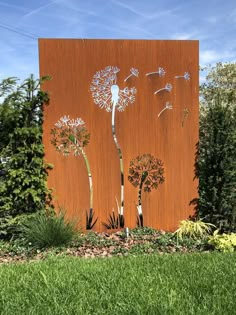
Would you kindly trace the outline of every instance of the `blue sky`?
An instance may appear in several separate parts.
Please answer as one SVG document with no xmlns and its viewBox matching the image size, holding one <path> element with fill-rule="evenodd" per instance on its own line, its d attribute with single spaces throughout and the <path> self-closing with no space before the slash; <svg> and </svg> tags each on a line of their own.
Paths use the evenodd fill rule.
<svg viewBox="0 0 236 315">
<path fill-rule="evenodd" d="M 32 73 L 38 78 L 38 43 L 37 38 L 72 38 L 139 39 L 159 39 L 200 40 L 200 65 L 219 62 L 236 62 L 236 0 L 124 0 L 0 0 L 0 79 L 12 76 L 16 76 L 23 79 Z M 20 33 L 27 35 L 23 37 Z"/>
</svg>

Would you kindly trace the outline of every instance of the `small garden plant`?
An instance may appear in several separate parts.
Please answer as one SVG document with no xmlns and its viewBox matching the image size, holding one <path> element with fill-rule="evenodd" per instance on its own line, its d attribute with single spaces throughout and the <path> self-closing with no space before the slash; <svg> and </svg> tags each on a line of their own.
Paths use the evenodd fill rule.
<svg viewBox="0 0 236 315">
<path fill-rule="evenodd" d="M 236 233 L 224 234 L 226 233 L 220 234 L 219 235 L 219 230 L 216 230 L 213 234 L 213 235 L 209 237 L 209 244 L 213 245 L 215 249 L 216 249 L 223 252 L 231 252 L 235 251 L 236 247 Z"/>
<path fill-rule="evenodd" d="M 60 212 L 58 215 L 54 214 L 45 215 L 45 213 L 41 214 L 41 212 L 32 218 L 25 224 L 21 228 L 21 233 L 24 240 L 26 244 L 30 244 L 37 248 L 43 248 L 59 246 L 63 245 L 64 246 L 69 244 L 72 240 L 76 233 L 75 229 L 75 225 L 71 222 L 66 220 L 64 212 Z"/>
<path fill-rule="evenodd" d="M 175 232 L 178 238 L 182 239 L 184 235 L 194 239 L 202 238 L 207 236 L 211 233 L 212 229 L 212 228 L 216 227 L 212 224 L 203 222 L 202 220 L 195 220 L 197 221 L 189 220 L 183 220 L 179 222 L 179 227 Z"/>
</svg>

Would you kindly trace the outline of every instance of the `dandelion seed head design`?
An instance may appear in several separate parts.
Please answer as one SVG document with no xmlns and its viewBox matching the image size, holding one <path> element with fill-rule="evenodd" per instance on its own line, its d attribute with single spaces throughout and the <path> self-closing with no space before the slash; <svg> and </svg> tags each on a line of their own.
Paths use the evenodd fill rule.
<svg viewBox="0 0 236 315">
<path fill-rule="evenodd" d="M 159 67 L 158 70 L 159 76 L 161 77 L 165 76 L 165 72 L 166 73 L 164 69 L 165 68 Z"/>
<path fill-rule="evenodd" d="M 150 154 L 144 154 L 138 156 L 134 159 L 130 161 L 129 172 L 128 180 L 133 186 L 138 187 L 143 180 L 143 188 L 145 192 L 151 192 L 152 189 L 157 189 L 159 184 L 163 183 L 164 181 L 164 175 L 163 177 L 164 171 L 163 163 L 160 159 L 156 158 Z"/>
<path fill-rule="evenodd" d="M 190 74 L 187 72 L 185 72 L 183 77 L 184 77 L 185 80 L 190 80 Z"/>
<path fill-rule="evenodd" d="M 100 71 L 97 71 L 93 77 L 90 88 L 94 102 L 97 105 L 101 108 L 103 108 L 108 112 L 112 112 L 112 106 L 115 105 L 118 111 L 124 111 L 126 107 L 130 104 L 134 103 L 135 99 L 135 95 L 137 91 L 134 87 L 130 88 L 126 87 L 124 89 L 120 89 L 117 83 L 117 73 L 121 70 L 117 67 L 113 66 L 109 66 L 104 69 Z M 138 76 L 138 69 L 131 68 L 135 76 Z"/>
<path fill-rule="evenodd" d="M 55 127 L 51 131 L 51 141 L 52 145 L 56 148 L 56 150 L 66 156 L 71 154 L 75 156 L 80 155 L 82 149 L 88 144 L 90 139 L 90 135 L 85 125 L 84 121 L 80 118 L 76 118 L 70 119 L 69 115 L 65 115 L 58 120 L 55 124 Z"/>
<path fill-rule="evenodd" d="M 134 68 L 131 68 L 130 70 L 131 74 L 137 77 L 138 77 L 139 73 L 138 69 Z"/>
<path fill-rule="evenodd" d="M 170 92 L 172 89 L 172 85 L 169 83 L 168 82 L 165 86 L 165 89 Z"/>
<path fill-rule="evenodd" d="M 171 103 L 167 102 L 166 103 L 165 108 L 168 109 L 173 109 L 173 105 Z"/>
</svg>

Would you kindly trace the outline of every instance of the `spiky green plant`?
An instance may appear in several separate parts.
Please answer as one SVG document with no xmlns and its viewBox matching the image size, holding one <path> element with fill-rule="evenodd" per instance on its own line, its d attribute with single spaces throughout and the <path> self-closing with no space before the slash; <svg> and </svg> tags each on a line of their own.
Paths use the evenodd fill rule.
<svg viewBox="0 0 236 315">
<path fill-rule="evenodd" d="M 87 230 L 91 230 L 95 225 L 97 223 L 98 217 L 95 219 L 94 220 L 94 215 L 95 213 L 93 209 L 91 207 L 88 212 L 87 210 L 86 213 L 86 228 Z"/>
<path fill-rule="evenodd" d="M 51 215 L 47 216 L 46 214 L 40 214 L 35 216 L 24 225 L 22 225 L 21 230 L 23 236 L 26 242 L 29 243 L 38 248 L 43 248 L 55 246 L 65 245 L 69 243 L 76 234 L 75 226 L 75 222 L 67 221 L 65 218 L 65 214 L 62 212 L 60 212 L 59 215 Z"/>
<path fill-rule="evenodd" d="M 210 223 L 206 223 L 199 219 L 199 220 L 194 221 L 188 219 L 180 221 L 178 229 L 175 232 L 178 238 L 182 239 L 184 235 L 185 236 L 188 236 L 195 239 L 197 238 L 201 238 L 206 236 L 213 230 L 211 229 L 215 227 L 214 225 Z"/>
<path fill-rule="evenodd" d="M 103 222 L 102 224 L 108 229 L 118 229 L 124 226 L 124 216 L 118 213 L 117 216 L 114 211 L 113 209 L 112 214 L 109 214 L 109 218 L 108 216 L 107 222 Z"/>
</svg>

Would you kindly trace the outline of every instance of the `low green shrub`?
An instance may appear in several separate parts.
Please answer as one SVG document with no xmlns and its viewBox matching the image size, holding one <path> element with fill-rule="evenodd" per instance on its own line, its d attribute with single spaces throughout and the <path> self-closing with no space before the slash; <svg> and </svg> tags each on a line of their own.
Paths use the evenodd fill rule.
<svg viewBox="0 0 236 315">
<path fill-rule="evenodd" d="M 92 246 L 100 248 L 103 247 L 115 246 L 116 244 L 116 242 L 112 239 L 107 239 L 102 236 L 98 233 L 92 231 L 88 233 L 82 238 L 79 239 L 82 239 L 83 244 Z M 79 246 L 81 242 L 80 240 L 79 244 Z"/>
<path fill-rule="evenodd" d="M 158 232 L 158 231 L 152 228 L 148 227 L 138 227 L 131 230 L 131 235 L 137 236 L 141 236 L 154 235 L 160 232 Z"/>
<path fill-rule="evenodd" d="M 138 243 L 133 245 L 129 250 L 129 254 L 134 255 L 138 255 L 149 254 L 154 252 L 156 248 L 153 243 L 148 243 L 149 242 L 145 243 Z"/>
<path fill-rule="evenodd" d="M 44 214 L 39 214 L 27 222 L 27 224 L 22 225 L 21 230 L 22 235 L 26 243 L 30 244 L 29 243 L 38 248 L 42 248 L 56 246 L 60 246 L 69 244 L 72 240 L 75 235 L 76 235 L 75 224 L 65 219 L 65 215 L 61 212 L 58 216 L 56 215 L 50 215 L 48 216 Z"/>
<path fill-rule="evenodd" d="M 11 216 L 11 215 L 0 218 L 0 239 L 9 240 L 19 239 L 21 232 L 21 226 L 27 224 L 27 222 L 39 214 L 37 213 L 30 213 L 24 214 L 25 213 L 14 216 Z"/>
<path fill-rule="evenodd" d="M 210 247 L 208 243 L 208 237 L 206 236 L 197 238 L 193 238 L 189 236 L 184 236 L 180 239 L 176 234 L 170 233 L 163 233 L 154 241 L 159 251 L 164 252 L 173 252 L 186 251 L 190 252 L 199 251 L 204 251 L 209 249 Z"/>
<path fill-rule="evenodd" d="M 35 251 L 38 251 L 28 244 L 21 244 L 23 243 L 19 240 L 6 241 L 0 240 L 0 258 L 3 257 L 7 258 L 8 257 L 13 258 L 16 256 L 28 257 L 32 257 L 37 252 Z"/>
<path fill-rule="evenodd" d="M 236 233 L 224 234 L 226 233 L 221 234 L 220 235 L 218 230 L 216 230 L 213 234 L 213 236 L 210 236 L 209 239 L 209 244 L 213 245 L 215 249 L 216 249 L 223 252 L 233 252 L 236 248 Z"/>
</svg>

